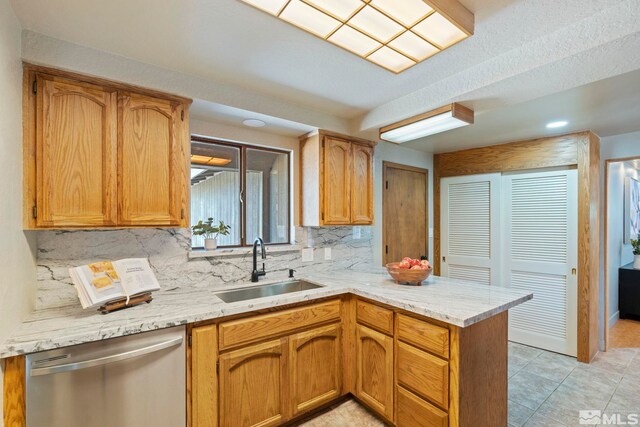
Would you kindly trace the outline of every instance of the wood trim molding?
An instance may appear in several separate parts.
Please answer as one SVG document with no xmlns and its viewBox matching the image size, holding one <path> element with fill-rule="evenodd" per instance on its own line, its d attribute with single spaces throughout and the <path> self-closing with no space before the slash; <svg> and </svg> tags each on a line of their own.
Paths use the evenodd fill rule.
<svg viewBox="0 0 640 427">
<path fill-rule="evenodd" d="M 320 129 L 309 132 L 298 137 L 299 141 L 302 142 L 308 139 L 313 136 L 317 135 L 321 138 L 327 136 L 348 141 L 350 142 L 354 142 L 373 147 L 377 146 L 377 142 L 365 139 L 352 136 L 345 134 L 327 130 Z"/>
<path fill-rule="evenodd" d="M 104 87 L 108 87 L 119 91 L 128 92 L 133 92 L 153 97 L 157 97 L 188 105 L 192 104 L 192 99 L 176 95 L 166 93 L 161 91 L 123 83 L 99 77 L 91 76 L 79 73 L 52 68 L 24 62 L 23 69 L 25 72 L 40 73 L 72 80 L 82 82 L 93 84 Z"/>
<path fill-rule="evenodd" d="M 25 356 L 17 356 L 5 359 L 3 394 L 3 415 L 4 425 L 8 427 L 26 427 L 26 383 Z"/>
<path fill-rule="evenodd" d="M 510 143 L 434 155 L 434 253 L 433 262 L 435 275 L 440 274 L 441 263 L 440 182 L 443 177 L 528 170 L 533 169 L 557 167 L 577 167 L 579 187 L 578 204 L 578 361 L 589 363 L 598 351 L 598 315 L 599 259 L 600 243 L 599 239 L 600 203 L 599 197 L 600 185 L 600 138 L 590 131 L 571 134 Z"/>
</svg>

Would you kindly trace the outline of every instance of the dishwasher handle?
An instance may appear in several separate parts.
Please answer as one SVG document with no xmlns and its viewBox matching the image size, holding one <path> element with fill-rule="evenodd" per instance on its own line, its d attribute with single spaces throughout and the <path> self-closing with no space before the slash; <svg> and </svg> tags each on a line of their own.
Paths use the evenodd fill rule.
<svg viewBox="0 0 640 427">
<path fill-rule="evenodd" d="M 30 372 L 30 376 L 38 376 L 66 372 L 78 370 L 103 365 L 137 357 L 155 352 L 172 347 L 181 345 L 183 341 L 183 337 L 178 337 L 172 339 L 133 350 L 88 360 L 45 367 L 32 368 Z"/>
</svg>

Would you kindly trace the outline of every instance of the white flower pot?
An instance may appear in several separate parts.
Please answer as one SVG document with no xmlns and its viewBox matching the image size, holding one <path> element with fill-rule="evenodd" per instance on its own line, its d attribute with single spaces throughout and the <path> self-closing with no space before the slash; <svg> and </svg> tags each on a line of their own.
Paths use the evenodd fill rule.
<svg viewBox="0 0 640 427">
<path fill-rule="evenodd" d="M 215 250 L 217 247 L 217 238 L 213 238 L 211 239 L 204 239 L 204 246 L 205 250 Z"/>
<path fill-rule="evenodd" d="M 634 255 L 634 263 L 633 268 L 636 269 L 640 269 L 640 255 Z"/>
</svg>

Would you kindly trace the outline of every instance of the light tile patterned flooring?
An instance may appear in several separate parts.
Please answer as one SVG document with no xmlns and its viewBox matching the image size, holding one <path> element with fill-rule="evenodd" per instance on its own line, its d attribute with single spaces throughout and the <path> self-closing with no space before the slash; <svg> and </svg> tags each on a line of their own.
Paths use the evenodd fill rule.
<svg viewBox="0 0 640 427">
<path fill-rule="evenodd" d="M 605 353 L 599 353 L 590 365 L 582 364 L 573 358 L 514 343 L 509 343 L 509 409 L 508 424 L 512 427 L 569 427 L 580 426 L 578 411 L 588 409 L 599 410 L 608 415 L 619 413 L 625 420 L 628 413 L 640 413 L 640 349 L 613 349 Z M 352 399 L 302 424 L 306 427 L 340 427 L 344 426 L 373 427 L 385 425 Z"/>
</svg>

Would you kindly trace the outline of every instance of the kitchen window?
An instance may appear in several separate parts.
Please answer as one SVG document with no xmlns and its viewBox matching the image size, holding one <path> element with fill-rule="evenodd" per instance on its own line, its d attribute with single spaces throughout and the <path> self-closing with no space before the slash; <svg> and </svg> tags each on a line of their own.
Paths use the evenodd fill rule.
<svg viewBox="0 0 640 427">
<path fill-rule="evenodd" d="M 221 220 L 231 227 L 229 235 L 218 237 L 218 247 L 236 247 L 251 246 L 256 237 L 261 237 L 266 244 L 290 244 L 290 153 L 286 151 L 223 141 L 193 136 L 192 140 L 191 167 L 191 225 L 212 216 L 215 225 Z M 192 236 L 192 247 L 201 249 L 204 245 L 203 236 Z"/>
</svg>

